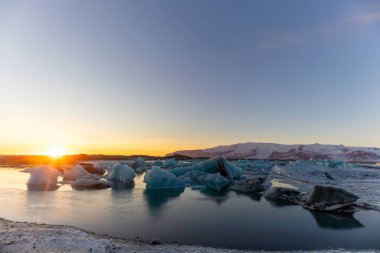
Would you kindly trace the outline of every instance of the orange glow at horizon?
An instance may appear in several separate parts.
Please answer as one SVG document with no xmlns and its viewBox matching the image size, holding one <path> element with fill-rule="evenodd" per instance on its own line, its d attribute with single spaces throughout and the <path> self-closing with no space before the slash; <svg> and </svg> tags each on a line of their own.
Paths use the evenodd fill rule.
<svg viewBox="0 0 380 253">
<path fill-rule="evenodd" d="M 58 158 L 63 156 L 67 154 L 67 150 L 66 148 L 59 145 L 55 145 L 47 149 L 46 154 L 52 158 Z"/>
</svg>

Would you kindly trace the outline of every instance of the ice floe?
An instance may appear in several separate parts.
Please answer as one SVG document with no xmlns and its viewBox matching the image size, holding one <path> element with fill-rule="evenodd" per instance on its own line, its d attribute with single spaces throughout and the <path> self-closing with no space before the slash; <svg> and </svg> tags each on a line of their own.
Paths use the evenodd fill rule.
<svg viewBox="0 0 380 253">
<path fill-rule="evenodd" d="M 57 186 L 58 177 L 62 174 L 52 166 L 50 165 L 45 165 L 47 166 L 43 166 L 33 167 L 22 170 L 23 171 L 21 172 L 30 173 L 30 177 L 27 183 L 26 182 L 28 190 L 47 191 L 54 190 L 58 189 L 58 184 Z"/>
<path fill-rule="evenodd" d="M 174 174 L 167 170 L 164 170 L 157 166 L 153 166 L 151 170 L 147 171 L 144 177 L 144 181 L 147 185 L 147 188 L 175 188 L 184 187 L 185 185 L 181 180 L 177 178 Z"/>
<path fill-rule="evenodd" d="M 107 180 L 112 181 L 124 183 L 129 183 L 134 180 L 134 179 L 136 176 L 136 174 L 134 170 L 126 164 L 116 163 L 118 164 L 114 164 L 110 173 Z"/>
<path fill-rule="evenodd" d="M 176 165 L 176 160 L 173 158 L 169 159 L 167 159 L 163 161 L 163 166 L 166 167 L 171 167 Z"/>
<path fill-rule="evenodd" d="M 81 165 L 78 164 L 73 167 L 73 168 L 68 170 L 64 170 L 63 176 L 65 181 L 74 181 L 81 177 L 91 177 L 91 174 L 84 169 Z"/>
<path fill-rule="evenodd" d="M 138 174 L 141 173 L 145 172 L 149 167 L 148 163 L 146 163 L 144 159 L 140 157 L 138 158 L 132 163 L 132 167 Z"/>
<path fill-rule="evenodd" d="M 170 171 L 177 176 L 180 176 L 190 171 L 195 170 L 210 173 L 218 173 L 225 177 L 229 179 L 239 179 L 242 173 L 242 169 L 236 165 L 228 161 L 224 158 L 220 156 L 216 156 L 218 157 L 211 158 L 205 161 L 203 161 L 193 165 L 185 167 L 181 167 L 172 169 Z"/>
<path fill-rule="evenodd" d="M 109 188 L 111 187 L 111 184 L 106 181 L 102 180 L 98 180 L 89 178 L 80 178 L 75 181 L 75 182 L 71 184 L 71 187 L 76 190 L 97 190 Z"/>
</svg>

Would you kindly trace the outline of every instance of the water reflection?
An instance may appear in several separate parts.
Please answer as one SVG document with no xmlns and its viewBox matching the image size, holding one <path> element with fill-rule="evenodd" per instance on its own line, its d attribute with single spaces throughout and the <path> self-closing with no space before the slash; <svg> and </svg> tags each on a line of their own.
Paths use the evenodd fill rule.
<svg viewBox="0 0 380 253">
<path fill-rule="evenodd" d="M 266 200 L 269 202 L 272 207 L 279 207 L 292 206 L 296 206 L 298 205 L 292 202 L 287 200 L 276 199 L 272 199 L 268 198 Z"/>
<path fill-rule="evenodd" d="M 112 183 L 112 190 L 122 191 L 125 190 L 133 190 L 135 187 L 135 182 L 133 181 L 126 183 L 120 182 L 116 182 L 116 181 Z"/>
<path fill-rule="evenodd" d="M 361 222 L 356 219 L 351 215 L 346 215 L 330 213 L 320 212 L 310 211 L 310 212 L 313 216 L 317 224 L 320 228 L 327 229 L 339 230 L 363 228 L 364 226 Z"/>
<path fill-rule="evenodd" d="M 21 221 L 73 225 L 98 233 L 103 233 L 130 239 L 138 236 L 148 240 L 155 237 L 165 241 L 176 241 L 187 244 L 201 244 L 207 246 L 246 249 L 290 250 L 303 249 L 339 248 L 367 249 L 369 248 L 380 249 L 378 234 L 380 224 L 379 212 L 361 211 L 352 217 L 323 213 L 314 213 L 285 201 L 267 200 L 259 194 L 243 194 L 231 191 L 227 188 L 209 187 L 196 190 L 186 189 L 162 190 L 147 190 L 142 176 L 135 177 L 135 185 L 115 185 L 114 190 L 88 191 L 78 192 L 71 189 L 70 185 L 63 185 L 58 191 L 48 192 L 27 192 L 25 184 L 28 175 L 12 170 L 3 170 L 4 177 L 0 168 L 0 198 L 7 206 L 0 209 L 0 217 Z M 273 235 L 283 240 L 273 239 Z"/>
<path fill-rule="evenodd" d="M 155 189 L 149 188 L 145 189 L 144 194 L 144 198 L 147 202 L 149 207 L 153 212 L 161 210 L 163 206 L 164 205 L 170 200 L 176 198 L 177 198 L 184 192 L 185 188 L 180 187 L 182 188 L 161 189 Z"/>
<path fill-rule="evenodd" d="M 262 195 L 257 193 L 252 193 L 250 194 L 238 192 L 235 192 L 236 195 L 240 197 L 240 196 L 244 196 L 249 198 L 254 201 L 259 202 L 261 201 Z"/>
<path fill-rule="evenodd" d="M 226 201 L 230 198 L 229 194 L 230 194 L 228 187 L 216 188 L 218 187 L 209 187 L 209 185 L 206 186 L 208 186 L 206 189 L 199 191 L 201 194 L 206 196 L 208 197 L 203 199 L 205 200 L 212 201 L 219 205 L 220 205 Z"/>
<path fill-rule="evenodd" d="M 26 191 L 26 195 L 25 210 L 28 215 L 28 219 L 32 219 L 34 221 L 39 221 L 44 220 L 44 217 L 54 217 L 54 216 L 58 217 L 59 212 L 54 212 L 46 213 L 46 210 L 54 209 L 60 205 L 59 201 L 56 196 L 56 192 L 42 191 Z"/>
</svg>

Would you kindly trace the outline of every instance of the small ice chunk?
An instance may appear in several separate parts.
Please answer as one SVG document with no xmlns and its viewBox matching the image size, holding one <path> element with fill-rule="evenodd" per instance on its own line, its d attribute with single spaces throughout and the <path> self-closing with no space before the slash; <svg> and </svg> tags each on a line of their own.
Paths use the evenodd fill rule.
<svg viewBox="0 0 380 253">
<path fill-rule="evenodd" d="M 174 188 L 183 187 L 185 186 L 183 182 L 179 179 L 172 173 L 167 170 L 164 170 L 157 166 L 153 166 L 152 169 L 147 172 L 144 177 L 144 181 L 147 185 L 147 188 Z"/>
<path fill-rule="evenodd" d="M 21 172 L 30 173 L 30 177 L 27 183 L 27 188 L 30 190 L 47 191 L 54 190 L 58 189 L 58 184 L 57 186 L 58 177 L 62 174 L 52 166 L 51 165 L 47 165 L 45 166 L 33 167 L 22 170 Z"/>
<path fill-rule="evenodd" d="M 109 173 L 108 179 L 109 181 L 113 181 L 125 183 L 129 183 L 135 179 L 136 175 L 135 171 L 132 168 L 125 164 L 117 163 L 118 164 L 114 164 L 110 174 Z"/>
<path fill-rule="evenodd" d="M 284 169 L 282 167 L 275 165 L 272 169 L 272 173 L 275 174 L 280 175 L 284 175 L 286 174 Z"/>
</svg>

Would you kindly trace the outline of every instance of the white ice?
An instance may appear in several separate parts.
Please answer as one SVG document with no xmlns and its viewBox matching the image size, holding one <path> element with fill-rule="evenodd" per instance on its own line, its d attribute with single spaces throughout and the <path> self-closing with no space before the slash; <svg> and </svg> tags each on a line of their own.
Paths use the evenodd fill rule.
<svg viewBox="0 0 380 253">
<path fill-rule="evenodd" d="M 33 167 L 22 170 L 21 172 L 30 173 L 30 177 L 27 183 L 28 187 L 28 189 L 39 190 L 54 190 L 58 188 L 57 184 L 58 178 L 61 174 L 61 173 L 52 166 L 51 165 L 47 165 L 45 166 Z"/>
<path fill-rule="evenodd" d="M 63 173 L 64 180 L 70 181 L 74 181 L 81 177 L 87 177 L 91 174 L 85 170 L 81 165 L 77 164 L 72 169 L 68 170 L 64 170 L 64 175 Z"/>
<path fill-rule="evenodd" d="M 79 178 L 72 184 L 70 185 L 75 189 L 82 190 L 89 189 L 89 190 L 104 189 L 110 187 L 110 184 L 107 182 L 103 180 L 98 180 L 90 178 Z"/>
</svg>

